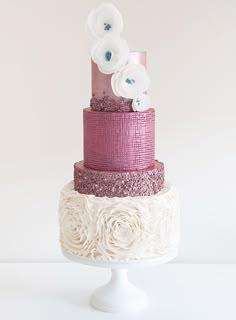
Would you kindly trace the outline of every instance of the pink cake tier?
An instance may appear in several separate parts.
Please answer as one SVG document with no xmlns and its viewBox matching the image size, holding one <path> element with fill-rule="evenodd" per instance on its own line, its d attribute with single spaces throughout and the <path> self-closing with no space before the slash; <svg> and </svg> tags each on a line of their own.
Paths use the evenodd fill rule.
<svg viewBox="0 0 236 320">
<path fill-rule="evenodd" d="M 81 161 L 74 164 L 74 189 L 82 194 L 90 194 L 99 197 L 124 197 L 129 196 L 133 197 L 138 196 L 148 196 L 156 194 L 164 188 L 164 164 L 155 160 L 154 169 L 147 169 L 147 170 L 123 172 L 99 171 L 90 169 L 84 166 L 84 162 Z"/>
<path fill-rule="evenodd" d="M 132 101 L 133 100 L 115 96 L 112 90 L 111 85 L 111 80 L 112 74 L 104 74 L 100 72 L 96 64 L 92 60 L 92 97 L 90 101 L 90 105 L 92 110 L 97 111 L 121 112 L 133 111 L 132 106 Z M 142 64 L 146 67 L 146 52 L 130 52 L 127 64 L 128 63 L 137 64 Z"/>
<path fill-rule="evenodd" d="M 101 112 L 93 111 L 89 108 L 85 108 L 83 113 L 84 115 L 84 165 L 88 168 L 96 170 L 109 171 L 130 171 L 150 169 L 154 169 L 154 154 L 155 122 L 155 113 L 154 109 L 150 109 L 144 112 Z"/>
</svg>

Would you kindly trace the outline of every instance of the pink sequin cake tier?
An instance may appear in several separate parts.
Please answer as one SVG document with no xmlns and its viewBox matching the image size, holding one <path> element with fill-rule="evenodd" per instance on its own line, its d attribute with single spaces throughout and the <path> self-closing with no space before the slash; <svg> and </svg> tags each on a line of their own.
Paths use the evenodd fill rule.
<svg viewBox="0 0 236 320">
<path fill-rule="evenodd" d="M 144 112 L 101 112 L 93 111 L 89 108 L 85 108 L 83 113 L 84 115 L 84 166 L 95 170 L 116 171 L 128 171 L 141 170 L 154 167 L 154 148 L 155 126 L 155 113 L 154 108 Z"/>
<path fill-rule="evenodd" d="M 125 197 L 129 196 L 133 197 L 142 196 L 149 196 L 157 194 L 164 186 L 164 164 L 155 160 L 153 167 L 144 170 L 134 171 L 102 171 L 90 169 L 84 165 L 83 161 L 75 163 L 74 168 L 74 189 L 82 194 L 91 194 L 100 197 Z"/>
</svg>

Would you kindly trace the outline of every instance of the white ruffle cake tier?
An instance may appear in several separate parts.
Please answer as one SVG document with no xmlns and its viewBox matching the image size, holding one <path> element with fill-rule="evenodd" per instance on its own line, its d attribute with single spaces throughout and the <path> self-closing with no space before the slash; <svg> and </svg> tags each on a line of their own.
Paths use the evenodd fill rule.
<svg viewBox="0 0 236 320">
<path fill-rule="evenodd" d="M 81 257 L 93 259 L 101 261 L 135 261 L 139 260 L 160 258 L 168 256 L 173 252 L 177 252 L 179 236 L 179 200 L 177 190 L 170 184 L 166 183 L 163 189 L 155 195 L 150 196 L 126 197 L 121 198 L 117 197 L 110 198 L 106 197 L 97 197 L 93 195 L 82 194 L 74 190 L 74 183 L 72 181 L 64 187 L 61 193 L 59 206 L 60 240 L 62 249 L 70 254 Z"/>
</svg>

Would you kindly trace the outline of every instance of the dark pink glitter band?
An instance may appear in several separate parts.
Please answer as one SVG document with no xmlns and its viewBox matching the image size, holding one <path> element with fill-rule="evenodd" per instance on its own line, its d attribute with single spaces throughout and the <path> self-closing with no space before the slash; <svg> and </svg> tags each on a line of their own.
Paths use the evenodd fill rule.
<svg viewBox="0 0 236 320">
<path fill-rule="evenodd" d="M 112 112 L 131 112 L 133 111 L 132 106 L 132 100 L 123 98 L 121 97 L 116 99 L 116 100 L 108 96 L 104 96 L 100 98 L 93 97 L 90 101 L 90 106 L 93 111 Z"/>
<path fill-rule="evenodd" d="M 108 196 L 106 197 L 149 196 L 157 193 L 164 187 L 164 164 L 155 160 L 154 168 L 140 171 L 118 172 L 109 172 L 92 170 L 84 166 L 84 162 L 81 161 L 74 164 L 74 187 L 77 192 L 84 194 L 92 194 L 99 197 Z"/>
</svg>

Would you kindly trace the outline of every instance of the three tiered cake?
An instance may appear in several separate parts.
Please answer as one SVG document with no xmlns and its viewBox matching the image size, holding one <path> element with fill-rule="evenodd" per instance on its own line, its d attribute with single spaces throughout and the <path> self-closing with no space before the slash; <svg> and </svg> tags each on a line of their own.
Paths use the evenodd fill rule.
<svg viewBox="0 0 236 320">
<path fill-rule="evenodd" d="M 155 160 L 155 110 L 150 107 L 150 99 L 147 93 L 149 79 L 146 69 L 146 52 L 130 52 L 126 41 L 120 38 L 123 27 L 122 17 L 117 9 L 111 4 L 104 3 L 90 13 L 88 17 L 88 27 L 95 40 L 91 53 L 92 59 L 92 97 L 90 101 L 90 108 L 83 109 L 84 141 L 84 160 L 76 163 L 74 167 L 74 181 L 65 186 L 61 193 L 59 211 L 61 247 L 64 251 L 81 257 L 109 261 L 125 261 L 149 259 L 172 256 L 176 254 L 178 246 L 178 227 L 179 215 L 178 196 L 175 188 L 164 180 L 164 163 Z"/>
</svg>

